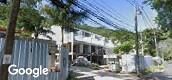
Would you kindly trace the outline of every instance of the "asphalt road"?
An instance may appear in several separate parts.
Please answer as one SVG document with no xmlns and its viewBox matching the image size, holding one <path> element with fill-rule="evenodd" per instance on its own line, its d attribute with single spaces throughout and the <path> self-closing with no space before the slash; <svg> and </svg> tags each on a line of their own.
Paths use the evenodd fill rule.
<svg viewBox="0 0 172 80">
<path fill-rule="evenodd" d="M 167 64 L 164 72 L 162 73 L 168 78 L 170 79 L 168 80 L 172 80 L 172 63 L 168 63 L 170 64 Z"/>
<path fill-rule="evenodd" d="M 145 79 L 142 80 L 172 80 L 172 63 L 168 63 L 165 67 L 165 68 L 164 72 L 158 73 L 154 73 L 151 75 L 149 75 L 151 76 Z"/>
<path fill-rule="evenodd" d="M 74 72 L 82 74 L 81 76 L 77 76 L 81 78 L 82 77 L 89 77 L 85 79 L 78 79 L 81 80 L 172 80 L 172 63 L 168 63 L 165 67 L 165 68 L 164 72 L 158 73 L 154 73 L 147 78 L 143 79 L 136 79 L 138 78 L 130 75 L 113 74 L 115 73 L 108 72 L 104 70 L 92 70 L 88 68 L 78 67 L 73 67 Z"/>
<path fill-rule="evenodd" d="M 107 71 L 103 69 L 101 70 L 94 70 L 84 67 L 79 67 L 73 66 L 72 68 L 74 72 L 78 74 L 77 77 L 79 80 L 137 80 L 137 77 L 134 76 L 129 74 L 119 74 Z"/>
</svg>

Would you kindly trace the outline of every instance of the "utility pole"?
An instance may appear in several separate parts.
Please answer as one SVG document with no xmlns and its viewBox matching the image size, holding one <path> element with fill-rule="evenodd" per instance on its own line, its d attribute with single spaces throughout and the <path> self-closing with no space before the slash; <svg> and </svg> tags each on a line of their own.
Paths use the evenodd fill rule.
<svg viewBox="0 0 172 80">
<path fill-rule="evenodd" d="M 140 33 L 141 39 L 141 46 L 142 50 L 141 50 L 143 57 L 144 55 L 144 49 L 143 40 L 143 36 L 142 32 Z"/>
<path fill-rule="evenodd" d="M 158 45 L 157 41 L 156 32 L 155 33 L 156 29 L 155 27 L 153 30 L 152 28 L 154 36 L 154 41 L 156 50 L 156 54 L 158 55 L 155 56 L 159 57 Z M 155 29 L 155 30 L 154 31 L 154 29 Z"/>
<path fill-rule="evenodd" d="M 135 43 L 136 47 L 135 45 L 136 53 L 136 70 L 138 77 L 140 73 L 140 68 L 139 55 L 139 44 L 138 35 L 139 37 L 138 32 L 138 16 L 137 18 L 139 10 L 137 3 L 136 6 L 135 9 L 136 7 L 135 18 Z"/>
<path fill-rule="evenodd" d="M 15 36 L 15 31 L 17 20 L 17 18 L 20 6 L 20 0 L 12 0 L 12 4 L 10 13 L 8 27 L 7 29 L 5 42 L 4 49 L 4 54 L 3 58 L 4 58 L 7 56 L 13 56 L 12 55 L 13 51 L 13 47 Z M 10 64 L 10 62 L 6 61 L 5 62 L 5 58 L 3 61 L 3 63 L 0 67 L 0 80 L 8 80 L 8 67 Z M 8 57 L 10 58 L 12 57 Z"/>
</svg>

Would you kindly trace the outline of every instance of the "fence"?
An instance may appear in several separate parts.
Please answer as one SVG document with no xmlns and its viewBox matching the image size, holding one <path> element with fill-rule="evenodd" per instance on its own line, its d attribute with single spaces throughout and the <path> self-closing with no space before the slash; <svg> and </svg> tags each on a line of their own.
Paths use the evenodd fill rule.
<svg viewBox="0 0 172 80">
<path fill-rule="evenodd" d="M 0 38 L 0 66 L 1 66 L 3 59 L 3 53 L 2 50 L 3 52 L 4 42 L 5 40 L 2 38 Z"/>
<path fill-rule="evenodd" d="M 39 68 L 40 64 L 43 68 L 48 68 L 48 64 L 49 60 L 50 60 L 48 56 L 49 56 L 48 47 L 48 41 L 42 40 L 24 39 L 17 39 L 16 41 L 15 39 L 15 44 L 13 50 L 13 54 L 11 60 L 11 64 L 13 64 L 17 65 L 18 68 Z M 48 76 L 42 75 L 36 78 L 33 77 L 33 75 L 10 75 L 9 73 L 9 80 L 65 80 L 67 78 L 68 72 L 68 51 L 65 49 L 63 48 L 60 50 L 61 54 L 62 54 L 60 59 L 61 63 L 61 67 L 60 72 L 49 72 Z M 0 38 L 0 66 L 2 63 L 3 57 L 3 51 L 4 41 L 6 41 L 2 38 Z"/>
</svg>

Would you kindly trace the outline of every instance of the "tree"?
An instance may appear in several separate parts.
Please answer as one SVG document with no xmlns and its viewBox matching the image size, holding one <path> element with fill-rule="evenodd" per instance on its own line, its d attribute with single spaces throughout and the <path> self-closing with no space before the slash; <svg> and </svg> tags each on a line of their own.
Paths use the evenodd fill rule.
<svg viewBox="0 0 172 80">
<path fill-rule="evenodd" d="M 162 31 L 164 30 L 152 29 L 146 29 L 142 32 L 143 34 L 143 40 L 144 54 L 147 54 L 153 56 L 158 56 L 156 54 L 156 50 L 155 37 L 156 35 L 156 40 L 158 44 L 159 42 L 168 38 L 167 34 Z M 155 34 L 156 33 L 154 36 L 154 30 L 155 32 L 156 30 Z M 151 36 L 152 34 L 153 36 Z"/>
<path fill-rule="evenodd" d="M 18 14 L 20 9 L 20 4 L 21 0 L 13 0 L 11 1 L 12 3 L 11 9 L 8 10 L 10 10 L 10 14 L 8 24 L 6 35 L 6 38 L 4 48 L 4 54 L 7 55 L 5 54 L 12 55 L 13 48 L 15 36 L 15 32 L 17 21 Z M 5 65 L 2 65 L 0 68 L 0 75 L 3 77 L 0 77 L 1 79 L 0 80 L 8 80 L 8 68 L 9 64 Z M 34 1 L 38 2 L 35 0 L 30 0 L 27 2 L 31 3 L 29 2 L 36 2 Z"/>
<path fill-rule="evenodd" d="M 8 16 L 9 18 L 8 14 L 9 16 L 9 12 L 10 8 L 9 9 L 9 4 L 4 5 L 6 4 L 0 4 L 0 28 L 7 28 Z"/>
<path fill-rule="evenodd" d="M 151 5 L 152 9 L 156 10 L 158 13 L 158 14 L 155 20 L 158 24 L 162 26 L 161 28 L 164 30 L 172 30 L 172 1 L 170 0 L 146 0 L 144 3 Z"/>
<path fill-rule="evenodd" d="M 38 10 L 34 9 L 35 8 L 31 8 L 27 7 L 29 8 L 21 8 L 20 13 L 19 11 L 19 15 L 17 27 L 19 29 L 23 29 L 21 30 L 27 31 L 31 33 L 34 33 L 34 36 L 37 40 L 38 35 L 42 33 L 52 33 L 50 30 L 46 29 L 43 28 L 49 28 L 50 26 L 48 22 L 48 19 L 45 17 L 41 16 L 41 15 Z"/>
<path fill-rule="evenodd" d="M 114 52 L 117 54 L 121 55 L 124 54 L 128 54 L 134 47 L 133 48 L 134 42 L 135 41 L 128 41 L 124 42 L 120 45 L 118 47 L 114 48 Z"/>
<path fill-rule="evenodd" d="M 46 16 L 47 14 L 49 18 L 50 17 L 53 23 L 57 25 L 61 26 L 62 30 L 61 29 L 62 39 L 62 46 L 64 42 L 63 38 L 64 40 L 64 35 L 63 33 L 65 32 L 63 32 L 65 28 L 71 28 L 73 27 L 78 23 L 82 22 L 83 19 L 85 19 L 86 13 L 85 11 L 77 10 L 73 5 L 73 3 L 77 3 L 77 0 L 51 0 L 52 5 L 54 5 L 53 7 L 51 6 L 48 7 L 47 5 L 44 9 L 45 13 L 46 11 Z"/>
<path fill-rule="evenodd" d="M 25 31 L 26 32 L 22 32 L 18 35 L 21 37 L 31 37 L 32 32 L 33 33 L 35 34 L 34 37 L 37 38 L 39 33 L 40 34 L 52 33 L 48 28 L 50 27 L 50 22 L 49 24 L 48 18 L 47 18 L 41 15 L 43 14 L 36 8 L 35 9 L 33 2 L 31 0 L 29 1 L 24 3 L 24 1 L 22 1 L 22 5 L 21 6 L 23 7 L 20 7 L 19 15 L 18 17 L 16 29 L 21 31 Z M 0 9 L 0 27 L 2 28 L 6 28 L 8 19 L 9 11 L 10 7 L 8 2 L 7 5 L 0 5 L 1 6 Z M 41 0 L 37 0 L 35 1 L 39 1 Z M 46 27 L 47 29 L 45 29 Z"/>
<path fill-rule="evenodd" d="M 20 6 L 20 0 L 13 0 L 12 3 L 12 8 L 10 12 L 10 14 L 8 26 L 6 34 L 6 38 L 4 48 L 4 54 L 10 54 L 11 56 L 12 53 L 14 41 L 15 31 L 17 19 L 18 14 Z M 8 71 L 6 67 L 9 65 L 5 66 L 1 66 L 1 71 L 0 69 L 1 74 L 0 75 L 2 76 L 1 78 L 0 76 L 1 80 L 8 80 L 8 72 L 7 71 Z M 6 71 L 2 71 L 5 70 L 6 70 Z"/>
</svg>

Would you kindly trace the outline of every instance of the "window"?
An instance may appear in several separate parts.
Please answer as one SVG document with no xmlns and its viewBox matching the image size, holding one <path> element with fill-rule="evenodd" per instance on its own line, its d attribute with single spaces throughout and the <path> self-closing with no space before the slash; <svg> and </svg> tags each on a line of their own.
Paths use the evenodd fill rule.
<svg viewBox="0 0 172 80">
<path fill-rule="evenodd" d="M 109 43 L 109 40 L 107 39 L 104 40 L 106 41 L 104 42 Z"/>
<path fill-rule="evenodd" d="M 85 32 L 85 37 L 90 37 L 92 35 L 89 33 Z"/>
<path fill-rule="evenodd" d="M 74 34 L 76 36 L 77 36 L 81 33 L 79 31 L 75 31 Z"/>
<path fill-rule="evenodd" d="M 95 34 L 95 37 L 97 40 L 101 40 L 101 37 L 96 35 Z"/>
</svg>

